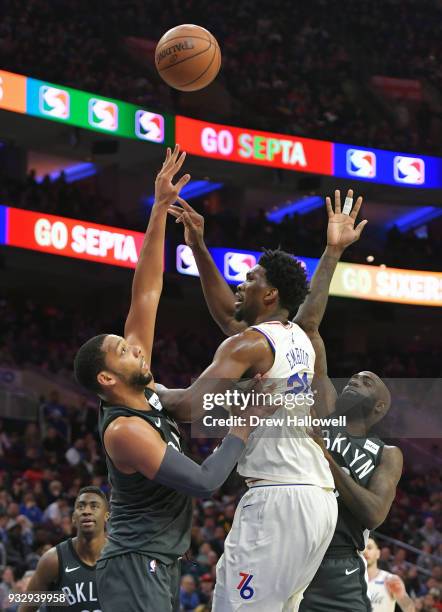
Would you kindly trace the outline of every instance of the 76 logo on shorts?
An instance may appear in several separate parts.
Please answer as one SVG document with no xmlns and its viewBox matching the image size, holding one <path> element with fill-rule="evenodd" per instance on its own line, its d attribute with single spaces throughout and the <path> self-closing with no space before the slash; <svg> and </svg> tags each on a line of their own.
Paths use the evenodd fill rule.
<svg viewBox="0 0 442 612">
<path fill-rule="evenodd" d="M 250 586 L 249 586 L 252 579 L 253 575 L 248 573 L 240 572 L 239 574 L 242 578 L 240 582 L 236 588 L 240 591 L 240 595 L 243 599 L 248 600 L 252 598 L 254 594 L 254 589 Z"/>
</svg>

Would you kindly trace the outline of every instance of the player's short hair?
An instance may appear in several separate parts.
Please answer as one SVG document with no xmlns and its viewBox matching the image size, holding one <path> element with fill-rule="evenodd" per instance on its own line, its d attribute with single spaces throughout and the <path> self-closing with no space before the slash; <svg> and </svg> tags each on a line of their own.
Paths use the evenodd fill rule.
<svg viewBox="0 0 442 612">
<path fill-rule="evenodd" d="M 86 486 L 80 489 L 77 496 L 75 500 L 75 505 L 82 494 L 90 493 L 95 494 L 101 498 L 104 502 L 107 509 L 109 508 L 109 501 L 107 497 L 103 491 L 98 487 L 97 486 L 89 485 L 91 486 Z"/>
<path fill-rule="evenodd" d="M 101 334 L 91 338 L 82 345 L 75 356 L 74 363 L 74 375 L 78 383 L 88 390 L 98 394 L 102 390 L 98 382 L 97 377 L 100 371 L 106 369 L 105 358 L 105 354 L 102 348 L 103 343 L 108 334 Z"/>
<path fill-rule="evenodd" d="M 370 539 L 375 543 L 376 547 L 380 550 L 381 548 L 380 544 L 378 540 L 374 535 L 370 534 L 369 536 L 369 540 Z"/>
<path fill-rule="evenodd" d="M 304 301 L 309 291 L 309 286 L 306 273 L 302 265 L 288 253 L 278 249 L 274 250 L 266 250 L 260 258 L 258 264 L 264 268 L 266 273 L 266 277 L 270 285 L 278 289 L 280 305 L 284 308 L 288 309 L 290 317 L 294 316 L 298 308 Z"/>
</svg>

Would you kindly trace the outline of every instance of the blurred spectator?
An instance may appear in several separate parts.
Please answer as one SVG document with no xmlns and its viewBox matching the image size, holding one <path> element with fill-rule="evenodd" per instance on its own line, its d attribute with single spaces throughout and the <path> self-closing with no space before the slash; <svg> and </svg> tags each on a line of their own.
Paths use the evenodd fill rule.
<svg viewBox="0 0 442 612">
<path fill-rule="evenodd" d="M 435 528 L 434 521 L 433 517 L 426 517 L 424 525 L 419 531 L 423 539 L 431 545 L 435 550 L 442 541 L 442 534 Z"/>
<path fill-rule="evenodd" d="M 194 611 L 196 607 L 200 604 L 200 597 L 196 589 L 195 581 L 193 576 L 189 575 L 185 575 L 181 577 L 180 599 L 180 603 L 183 610 L 190 611 Z"/>
</svg>

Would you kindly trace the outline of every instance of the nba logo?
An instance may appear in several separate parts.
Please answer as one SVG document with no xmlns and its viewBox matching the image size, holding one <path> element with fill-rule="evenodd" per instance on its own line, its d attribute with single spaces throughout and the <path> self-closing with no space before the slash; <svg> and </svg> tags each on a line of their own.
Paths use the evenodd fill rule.
<svg viewBox="0 0 442 612">
<path fill-rule="evenodd" d="M 183 274 L 194 276 L 199 276 L 198 269 L 194 257 L 193 253 L 190 247 L 186 245 L 178 245 L 176 253 L 176 259 L 177 271 Z"/>
<path fill-rule="evenodd" d="M 227 280 L 237 282 L 244 281 L 246 278 L 247 272 L 256 265 L 256 260 L 255 256 L 249 254 L 229 252 L 224 255 L 224 275 Z"/>
<path fill-rule="evenodd" d="M 423 159 L 403 156 L 396 156 L 394 159 L 394 178 L 396 182 L 418 185 L 422 185 L 425 181 L 425 163 Z"/>
<path fill-rule="evenodd" d="M 151 560 L 149 563 L 149 572 L 151 573 L 155 573 L 156 571 L 156 560 Z"/>
<path fill-rule="evenodd" d="M 64 90 L 47 86 L 41 86 L 39 90 L 39 109 L 42 114 L 61 119 L 68 119 L 70 114 L 70 96 L 68 92 Z"/>
<path fill-rule="evenodd" d="M 88 118 L 89 124 L 93 127 L 108 131 L 116 131 L 118 128 L 118 108 L 116 104 L 103 100 L 93 98 L 89 100 L 88 111 Z"/>
<path fill-rule="evenodd" d="M 356 149 L 348 149 L 346 159 L 347 171 L 349 175 L 367 178 L 374 178 L 376 175 L 376 156 L 374 152 Z"/>
<path fill-rule="evenodd" d="M 161 115 L 142 110 L 138 110 L 135 115 L 135 132 L 137 137 L 141 139 L 153 142 L 162 143 L 164 140 L 164 117 Z"/>
</svg>

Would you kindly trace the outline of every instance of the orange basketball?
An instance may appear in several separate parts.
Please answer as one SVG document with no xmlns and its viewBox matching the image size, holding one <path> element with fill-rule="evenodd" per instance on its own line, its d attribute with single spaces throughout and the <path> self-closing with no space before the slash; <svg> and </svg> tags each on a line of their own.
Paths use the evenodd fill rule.
<svg viewBox="0 0 442 612">
<path fill-rule="evenodd" d="M 158 72 L 164 81 L 173 88 L 182 91 L 194 91 L 202 89 L 211 83 L 218 74 L 221 64 L 221 54 L 219 46 L 216 40 L 210 32 L 200 26 L 188 24 L 184 24 L 173 28 L 166 32 L 158 42 L 155 53 L 155 61 Z"/>
</svg>

